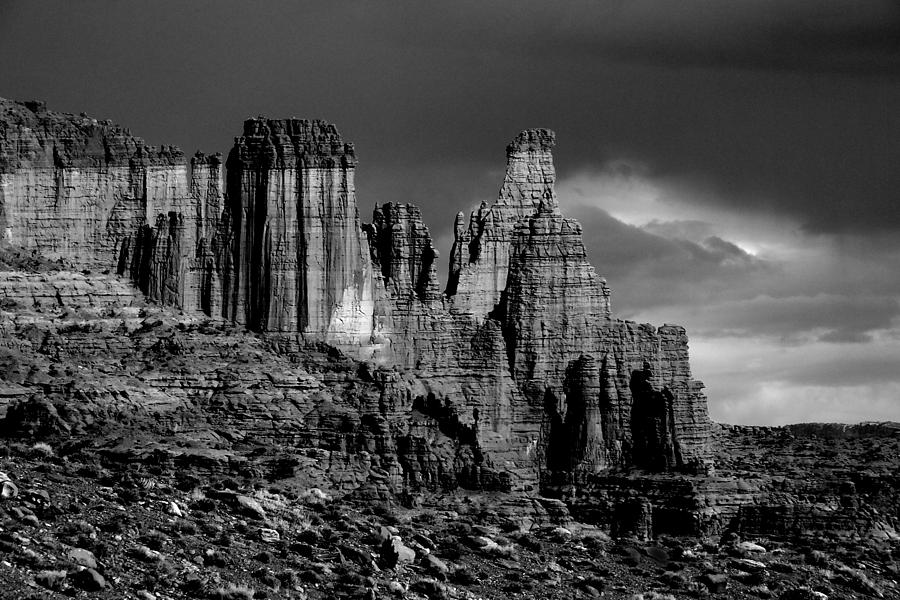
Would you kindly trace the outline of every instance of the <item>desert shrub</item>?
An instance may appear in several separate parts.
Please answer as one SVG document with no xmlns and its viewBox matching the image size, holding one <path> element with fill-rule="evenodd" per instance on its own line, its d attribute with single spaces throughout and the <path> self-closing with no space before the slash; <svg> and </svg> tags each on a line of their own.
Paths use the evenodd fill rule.
<svg viewBox="0 0 900 600">
<path fill-rule="evenodd" d="M 163 533 L 155 529 L 149 531 L 141 537 L 146 546 L 154 550 L 162 550 L 165 544 L 168 540 L 168 537 Z"/>
<path fill-rule="evenodd" d="M 31 449 L 33 455 L 43 457 L 52 457 L 54 454 L 53 448 L 48 444 L 44 442 L 38 442 L 33 445 Z"/>
<path fill-rule="evenodd" d="M 468 567 L 460 567 L 453 571 L 450 578 L 453 582 L 459 585 L 474 585 L 479 583 L 478 577 Z"/>
</svg>

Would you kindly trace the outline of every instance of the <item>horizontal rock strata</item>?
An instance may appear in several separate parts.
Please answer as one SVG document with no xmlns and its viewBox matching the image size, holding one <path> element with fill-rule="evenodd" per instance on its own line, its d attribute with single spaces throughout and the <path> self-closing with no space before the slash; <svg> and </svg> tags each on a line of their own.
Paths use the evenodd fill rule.
<svg viewBox="0 0 900 600">
<path fill-rule="evenodd" d="M 189 191 L 189 166 L 181 150 L 172 146 L 150 147 L 128 130 L 110 122 L 50 111 L 41 103 L 21 103 L 0 99 L 0 236 L 4 242 L 35 251 L 51 259 L 64 259 L 82 268 L 129 276 L 151 299 L 190 310 L 201 309 L 196 299 L 201 285 L 195 260 L 198 246 L 208 233 L 210 216 L 219 210 L 219 199 L 208 196 L 209 181 L 203 194 L 195 198 Z"/>
</svg>

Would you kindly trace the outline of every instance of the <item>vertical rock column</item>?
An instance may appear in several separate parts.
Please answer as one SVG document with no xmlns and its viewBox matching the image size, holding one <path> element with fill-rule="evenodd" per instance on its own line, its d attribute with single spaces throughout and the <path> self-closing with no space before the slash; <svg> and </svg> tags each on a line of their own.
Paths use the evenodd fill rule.
<svg viewBox="0 0 900 600">
<path fill-rule="evenodd" d="M 332 342 L 340 346 L 367 345 L 372 335 L 376 292 L 367 243 L 361 231 L 355 197 L 354 176 L 356 160 L 352 144 L 345 144 L 334 126 L 321 121 L 258 119 L 245 121 L 244 135 L 237 139 L 228 160 L 228 211 L 233 235 L 231 264 L 226 276 L 225 314 L 257 331 L 299 333 L 308 338 Z"/>
<path fill-rule="evenodd" d="M 482 318 L 493 310 L 505 288 L 509 261 L 510 243 L 516 224 L 535 213 L 541 201 L 556 203 L 554 186 L 556 177 L 551 151 L 555 143 L 555 133 L 546 129 L 532 129 L 521 132 L 507 147 L 507 170 L 497 203 L 489 208 L 484 202 L 479 209 L 471 213 L 467 228 L 462 213 L 457 215 L 454 231 L 455 237 L 451 252 L 450 273 L 447 294 L 454 297 L 454 306 L 459 310 Z"/>
<path fill-rule="evenodd" d="M 597 328 L 610 320 L 609 289 L 587 261 L 579 223 L 562 217 L 554 197 L 541 202 L 536 215 L 518 225 L 513 236 L 507 283 L 498 316 L 502 320 L 510 369 L 530 409 L 529 420 L 542 423 L 539 447 L 547 457 L 541 467 L 549 470 L 594 472 L 606 466 L 602 420 L 600 416 L 600 371 L 592 355 L 597 349 Z"/>
<path fill-rule="evenodd" d="M 222 306 L 223 294 L 221 275 L 224 269 L 224 249 L 228 244 L 228 225 L 223 221 L 224 197 L 224 185 L 222 156 L 218 153 L 209 155 L 197 152 L 191 161 L 191 195 L 195 200 L 197 239 L 196 249 L 190 261 L 190 287 L 186 293 L 192 297 L 185 300 L 185 305 L 194 307 L 211 316 L 217 317 L 222 316 Z"/>
<path fill-rule="evenodd" d="M 145 185 L 144 202 L 145 206 L 144 223 L 135 239 L 134 252 L 130 276 L 149 298 L 160 303 L 188 310 L 198 310 L 199 306 L 196 295 L 196 286 L 191 273 L 191 266 L 199 240 L 200 226 L 197 216 L 196 199 L 189 194 L 187 165 L 183 164 L 168 168 L 153 166 L 143 166 L 136 159 L 132 159 L 135 170 L 142 168 Z"/>
<path fill-rule="evenodd" d="M 551 431 L 549 446 L 547 450 L 547 462 L 549 470 L 582 472 L 590 474 L 598 472 L 607 467 L 608 463 L 604 437 L 604 418 L 600 401 L 601 395 L 600 372 L 594 357 L 582 355 L 568 366 L 564 385 L 565 399 L 565 412 L 560 414 L 558 406 L 548 406 Z"/>
</svg>

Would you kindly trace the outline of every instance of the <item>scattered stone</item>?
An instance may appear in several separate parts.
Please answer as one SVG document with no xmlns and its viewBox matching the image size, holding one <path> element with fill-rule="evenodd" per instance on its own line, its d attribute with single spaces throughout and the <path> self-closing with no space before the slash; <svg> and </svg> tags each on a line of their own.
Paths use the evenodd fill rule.
<svg viewBox="0 0 900 600">
<path fill-rule="evenodd" d="M 405 596 L 407 589 L 402 583 L 392 580 L 388 586 L 389 591 L 393 594 L 399 596 Z"/>
<path fill-rule="evenodd" d="M 779 600 L 829 600 L 829 596 L 823 593 L 807 587 L 796 588 L 788 589 L 779 596 Z"/>
<path fill-rule="evenodd" d="M 764 547 L 758 544 L 752 542 L 746 541 L 742 541 L 735 544 L 734 547 L 737 551 L 743 554 L 750 554 L 765 553 L 768 551 Z"/>
<path fill-rule="evenodd" d="M 313 506 L 321 506 L 331 501 L 331 497 L 319 488 L 314 487 L 309 489 L 301 496 L 300 500 L 306 504 Z"/>
<path fill-rule="evenodd" d="M 19 491 L 17 486 L 11 481 L 6 480 L 1 482 L 0 483 L 0 498 L 6 500 L 14 498 L 19 495 Z"/>
<path fill-rule="evenodd" d="M 266 512 L 257 500 L 247 496 L 239 495 L 236 499 L 238 506 L 245 515 L 258 519 L 263 520 L 266 518 Z"/>
<path fill-rule="evenodd" d="M 661 582 L 672 588 L 679 589 L 687 585 L 687 577 L 682 573 L 670 571 L 665 571 L 659 578 Z"/>
<path fill-rule="evenodd" d="M 654 562 L 663 567 L 667 566 L 670 560 L 669 553 L 663 548 L 659 546 L 652 546 L 645 549 L 645 552 L 649 558 L 651 558 Z"/>
<path fill-rule="evenodd" d="M 163 560 L 163 556 L 159 551 L 153 550 L 144 545 L 139 545 L 133 549 L 132 553 L 135 558 L 144 562 L 152 563 L 156 562 L 160 562 Z"/>
<path fill-rule="evenodd" d="M 756 573 L 764 571 L 767 569 L 767 565 L 759 561 L 749 559 L 742 558 L 730 560 L 729 564 L 734 568 L 752 573 Z"/>
<path fill-rule="evenodd" d="M 423 557 L 422 563 L 428 571 L 440 579 L 445 581 L 450 569 L 446 563 L 432 554 L 428 554 Z"/>
<path fill-rule="evenodd" d="M 413 563 L 417 557 L 415 551 L 403 544 L 400 536 L 392 536 L 391 540 L 387 540 L 382 543 L 380 554 L 381 562 L 388 568 L 394 568 L 404 565 Z"/>
<path fill-rule="evenodd" d="M 426 595 L 431 600 L 445 600 L 449 598 L 448 590 L 445 585 L 440 582 L 433 579 L 424 578 L 426 579 L 420 579 L 413 583 L 410 590 Z"/>
<path fill-rule="evenodd" d="M 97 562 L 93 553 L 87 550 L 80 548 L 73 548 L 68 551 L 67 556 L 69 559 L 78 565 L 85 567 L 97 569 Z"/>
<path fill-rule="evenodd" d="M 372 556 L 367 552 L 346 544 L 338 544 L 337 549 L 344 558 L 344 559 L 362 566 L 370 566 L 373 561 Z"/>
</svg>

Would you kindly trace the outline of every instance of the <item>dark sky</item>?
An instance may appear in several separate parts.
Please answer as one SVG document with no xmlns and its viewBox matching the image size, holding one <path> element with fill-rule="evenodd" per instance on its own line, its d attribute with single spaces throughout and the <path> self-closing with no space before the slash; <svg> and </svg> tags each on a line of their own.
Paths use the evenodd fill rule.
<svg viewBox="0 0 900 600">
<path fill-rule="evenodd" d="M 610 281 L 619 315 L 656 322 L 679 320 L 693 331 L 694 373 L 707 383 L 714 418 L 749 421 L 900 419 L 900 210 L 900 2 L 851 0 L 530 2 L 151 2 L 0 2 L 0 97 L 46 100 L 52 109 L 114 119 L 153 143 L 175 143 L 187 151 L 227 151 L 248 116 L 323 118 L 334 122 L 359 151 L 358 196 L 364 220 L 376 202 L 401 201 L 419 203 L 445 255 L 454 213 L 495 197 L 502 178 L 505 144 L 523 127 L 550 127 L 558 133 L 556 157 L 563 206 L 582 221 L 593 262 Z"/>
</svg>

